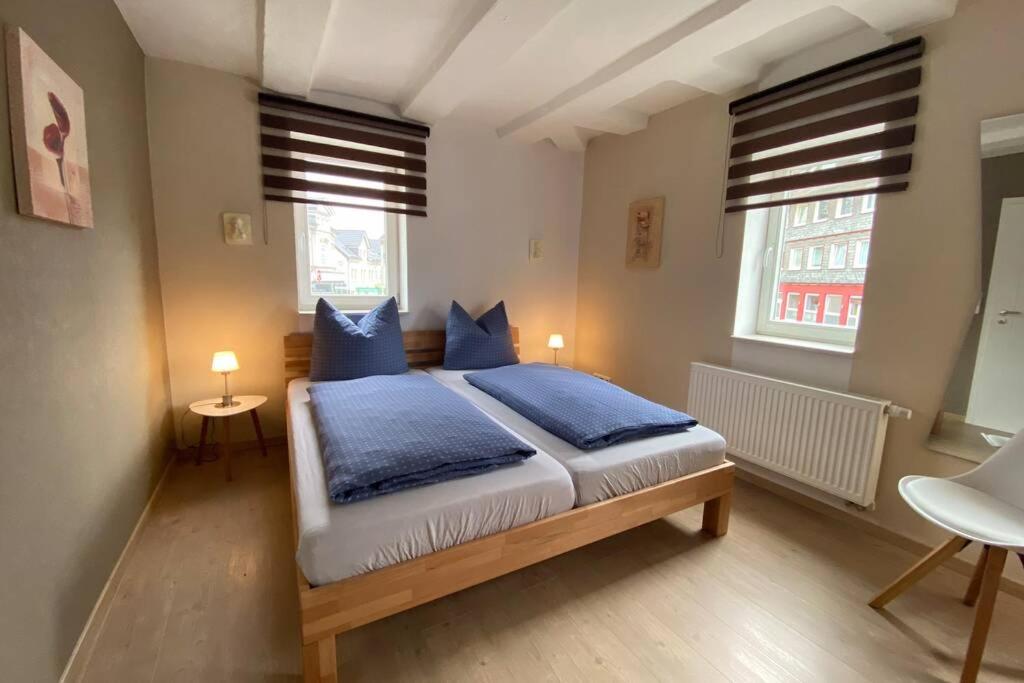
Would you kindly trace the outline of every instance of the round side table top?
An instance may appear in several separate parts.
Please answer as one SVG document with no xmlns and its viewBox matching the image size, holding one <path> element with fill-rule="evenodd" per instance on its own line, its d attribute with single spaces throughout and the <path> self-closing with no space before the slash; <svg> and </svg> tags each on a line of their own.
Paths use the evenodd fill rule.
<svg viewBox="0 0 1024 683">
<path fill-rule="evenodd" d="M 189 410 L 196 414 L 208 417 L 223 417 L 235 415 L 250 411 L 264 404 L 267 400 L 267 396 L 253 395 L 232 396 L 235 405 L 220 409 L 216 404 L 220 403 L 221 399 L 206 399 L 194 402 L 189 405 Z"/>
</svg>

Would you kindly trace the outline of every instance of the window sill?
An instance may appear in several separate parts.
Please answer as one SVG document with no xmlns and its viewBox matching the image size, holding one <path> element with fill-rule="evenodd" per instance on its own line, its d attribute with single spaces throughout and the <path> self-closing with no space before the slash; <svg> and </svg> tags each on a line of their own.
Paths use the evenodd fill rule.
<svg viewBox="0 0 1024 683">
<path fill-rule="evenodd" d="M 755 334 L 733 334 L 732 339 L 744 341 L 815 352 L 850 357 L 855 353 L 854 347 L 840 344 L 802 340 L 783 337 Z"/>
</svg>

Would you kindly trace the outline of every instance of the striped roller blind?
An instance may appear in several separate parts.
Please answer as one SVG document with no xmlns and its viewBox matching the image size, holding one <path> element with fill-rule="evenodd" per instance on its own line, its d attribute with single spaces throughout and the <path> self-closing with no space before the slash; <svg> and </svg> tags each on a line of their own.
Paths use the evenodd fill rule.
<svg viewBox="0 0 1024 683">
<path fill-rule="evenodd" d="M 832 66 L 729 103 L 732 120 L 725 211 L 732 212 L 844 197 L 906 190 L 911 166 L 921 69 L 920 58 L 924 49 L 924 38 L 918 37 Z"/>
<path fill-rule="evenodd" d="M 277 201 L 371 209 L 393 213 L 426 216 L 426 140 L 430 130 L 425 126 L 326 106 L 267 93 L 259 93 L 264 199 Z"/>
</svg>

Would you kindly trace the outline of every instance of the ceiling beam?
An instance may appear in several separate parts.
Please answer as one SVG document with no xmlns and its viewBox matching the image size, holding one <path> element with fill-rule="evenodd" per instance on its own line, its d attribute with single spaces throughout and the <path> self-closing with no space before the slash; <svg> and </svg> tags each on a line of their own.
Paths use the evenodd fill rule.
<svg viewBox="0 0 1024 683">
<path fill-rule="evenodd" d="M 278 92 L 305 97 L 309 94 L 320 48 L 324 37 L 333 0 L 308 0 L 298 3 L 293 0 L 263 0 L 262 25 L 261 83 L 264 87 Z"/>
<path fill-rule="evenodd" d="M 407 118 L 433 123 L 449 114 L 467 97 L 476 93 L 505 62 L 534 35 L 569 4 L 570 0 L 495 0 L 480 4 L 481 11 L 471 14 L 438 57 L 413 84 L 399 104 L 401 112 Z"/>
</svg>

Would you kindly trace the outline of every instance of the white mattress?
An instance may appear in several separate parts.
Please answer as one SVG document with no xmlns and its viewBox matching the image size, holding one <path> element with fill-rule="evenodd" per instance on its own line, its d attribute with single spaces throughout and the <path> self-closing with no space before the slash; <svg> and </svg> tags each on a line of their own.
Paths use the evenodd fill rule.
<svg viewBox="0 0 1024 683">
<path fill-rule="evenodd" d="M 328 499 L 320 450 L 312 418 L 307 390 L 309 379 L 292 380 L 288 388 L 289 445 L 293 454 L 292 471 L 299 541 L 296 561 L 311 584 L 320 585 L 391 565 L 566 511 L 573 506 L 575 493 L 568 473 L 552 458 L 541 451 L 524 462 L 478 475 L 407 490 L 341 506 Z"/>
<path fill-rule="evenodd" d="M 540 451 L 550 454 L 568 470 L 576 490 L 576 505 L 585 505 L 628 493 L 721 464 L 725 457 L 726 442 L 719 434 L 700 425 L 685 432 L 627 442 L 596 450 L 584 451 L 546 431 L 496 399 L 469 384 L 462 376 L 468 372 L 432 368 L 427 371 L 444 384 L 467 398 L 513 431 Z"/>
</svg>

